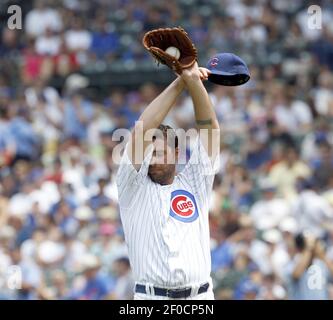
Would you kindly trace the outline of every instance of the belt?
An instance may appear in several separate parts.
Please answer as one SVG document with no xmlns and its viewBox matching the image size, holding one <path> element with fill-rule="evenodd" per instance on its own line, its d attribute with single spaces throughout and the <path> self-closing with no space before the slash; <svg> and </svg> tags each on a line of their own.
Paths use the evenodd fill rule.
<svg viewBox="0 0 333 320">
<path fill-rule="evenodd" d="M 153 287 L 154 291 L 154 294 L 158 296 L 163 296 L 176 299 L 179 298 L 186 298 L 190 296 L 191 296 L 192 288 L 190 287 L 186 288 L 172 289 Z M 141 284 L 136 284 L 135 288 L 135 292 L 138 293 L 148 294 L 146 290 L 146 286 Z M 198 294 L 204 293 L 207 292 L 207 291 L 209 287 L 209 283 L 207 282 L 200 286 L 198 290 Z"/>
</svg>

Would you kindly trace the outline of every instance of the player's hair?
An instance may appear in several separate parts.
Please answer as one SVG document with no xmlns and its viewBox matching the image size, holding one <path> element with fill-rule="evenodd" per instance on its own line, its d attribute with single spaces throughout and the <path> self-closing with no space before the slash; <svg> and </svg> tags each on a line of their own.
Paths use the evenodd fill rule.
<svg viewBox="0 0 333 320">
<path fill-rule="evenodd" d="M 157 134 L 152 137 L 153 141 L 155 141 L 157 137 L 160 137 L 161 139 L 160 133 L 162 132 L 164 140 L 165 139 L 167 139 L 167 142 L 169 146 L 177 148 L 178 146 L 178 137 L 175 131 L 172 127 L 168 125 L 160 124 L 157 129 Z"/>
</svg>

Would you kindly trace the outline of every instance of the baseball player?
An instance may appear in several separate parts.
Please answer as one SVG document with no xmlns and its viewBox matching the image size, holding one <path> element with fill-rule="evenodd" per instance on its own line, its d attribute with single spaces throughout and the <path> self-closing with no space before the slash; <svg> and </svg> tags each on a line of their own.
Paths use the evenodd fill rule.
<svg viewBox="0 0 333 320">
<path fill-rule="evenodd" d="M 211 267 L 209 225 L 208 218 L 209 198 L 211 193 L 214 176 L 214 164 L 220 151 L 212 147 L 213 134 L 220 128 L 211 101 L 202 81 L 208 78 L 209 70 L 198 66 L 196 61 L 191 67 L 183 70 L 181 75 L 174 81 L 156 98 L 149 104 L 140 117 L 132 132 L 132 137 L 126 147 L 118 170 L 117 181 L 120 211 L 132 269 L 136 283 L 134 299 L 214 299 L 210 274 Z M 165 161 L 169 154 L 178 156 L 177 135 L 171 143 L 166 137 L 167 127 L 161 124 L 178 97 L 186 87 L 193 101 L 196 124 L 199 134 L 189 160 L 182 172 L 176 174 L 176 163 L 169 164 Z M 160 128 L 164 134 L 150 141 L 142 141 L 142 137 L 148 129 Z M 202 128 L 209 135 L 202 140 L 200 132 Z M 143 144 L 145 155 L 137 149 Z M 142 161 L 135 161 L 138 157 Z M 141 153 L 141 158 L 136 155 Z"/>
</svg>

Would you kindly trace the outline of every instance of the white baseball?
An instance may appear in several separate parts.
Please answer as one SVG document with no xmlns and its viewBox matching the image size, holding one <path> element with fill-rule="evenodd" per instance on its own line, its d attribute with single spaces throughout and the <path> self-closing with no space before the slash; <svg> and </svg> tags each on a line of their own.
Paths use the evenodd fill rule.
<svg viewBox="0 0 333 320">
<path fill-rule="evenodd" d="M 178 48 L 171 46 L 172 47 L 168 47 L 165 51 L 165 52 L 174 57 L 178 60 L 180 57 L 180 50 Z"/>
</svg>

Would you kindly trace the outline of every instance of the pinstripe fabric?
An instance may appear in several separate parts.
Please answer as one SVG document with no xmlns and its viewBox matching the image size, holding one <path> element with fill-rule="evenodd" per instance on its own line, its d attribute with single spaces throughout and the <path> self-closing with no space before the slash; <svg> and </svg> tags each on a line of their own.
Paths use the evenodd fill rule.
<svg viewBox="0 0 333 320">
<path fill-rule="evenodd" d="M 152 153 L 152 149 L 145 159 L 138 173 L 134 168 L 125 151 L 117 175 L 117 181 L 120 212 L 133 273 L 137 283 L 152 285 L 167 288 L 176 288 L 203 283 L 210 280 L 211 261 L 210 252 L 210 242 L 208 218 L 209 198 L 211 192 L 214 176 L 212 164 L 201 144 L 200 139 L 197 139 L 190 159 L 183 171 L 178 174 L 171 185 L 162 186 L 151 181 L 147 175 Z M 180 221 L 170 215 L 171 193 L 176 190 L 184 190 L 194 197 L 198 212 L 198 218 L 191 222 Z"/>
<path fill-rule="evenodd" d="M 211 291 L 204 293 L 185 298 L 177 299 L 173 299 L 166 297 L 153 295 L 149 295 L 137 293 L 134 296 L 134 300 L 214 300 L 214 295 L 212 291 Z"/>
</svg>

